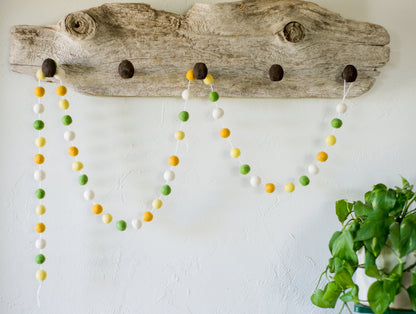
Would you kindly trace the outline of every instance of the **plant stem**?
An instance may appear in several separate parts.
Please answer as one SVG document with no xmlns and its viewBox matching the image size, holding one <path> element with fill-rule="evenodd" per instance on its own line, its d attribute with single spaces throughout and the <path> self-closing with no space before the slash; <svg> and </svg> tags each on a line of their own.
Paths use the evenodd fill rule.
<svg viewBox="0 0 416 314">
<path fill-rule="evenodd" d="M 406 205 L 404 210 L 403 213 L 402 218 L 404 218 L 406 216 L 407 212 L 408 209 L 413 201 L 415 201 L 416 197 L 416 192 L 411 199 L 410 199 Z"/>
<path fill-rule="evenodd" d="M 345 303 L 346 307 L 348 310 L 350 314 L 353 314 L 349 307 L 347 303 Z"/>
<path fill-rule="evenodd" d="M 328 265 L 326 269 L 325 270 L 325 271 L 322 272 L 318 280 L 318 282 L 314 290 L 316 290 L 318 287 L 321 281 L 323 275 L 326 274 L 329 267 Z"/>
<path fill-rule="evenodd" d="M 338 313 L 338 314 L 342 313 L 343 308 L 344 308 L 346 303 L 344 302 Z"/>
</svg>

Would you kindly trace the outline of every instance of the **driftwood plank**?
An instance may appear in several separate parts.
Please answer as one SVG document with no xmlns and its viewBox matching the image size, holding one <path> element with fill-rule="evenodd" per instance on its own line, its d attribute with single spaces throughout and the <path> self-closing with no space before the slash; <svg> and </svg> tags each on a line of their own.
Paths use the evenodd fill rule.
<svg viewBox="0 0 416 314">
<path fill-rule="evenodd" d="M 349 95 L 359 96 L 371 88 L 379 71 L 389 60 L 389 34 L 384 28 L 378 25 L 346 19 L 313 3 L 295 0 L 247 0 L 240 2 L 209 4 L 196 4 L 184 15 L 155 10 L 146 4 L 126 3 L 113 3 L 69 14 L 53 26 L 33 26 L 21 25 L 12 27 L 10 62 L 12 71 L 33 75 L 46 58 L 53 58 L 66 72 L 65 84 L 84 94 L 111 96 L 179 96 L 186 85 L 185 72 L 197 62 L 204 62 L 215 79 L 215 86 L 221 96 L 240 97 L 340 97 L 343 86 L 341 76 L 343 68 L 348 64 L 353 64 L 358 70 L 358 78 Z M 118 73 L 119 63 L 125 59 L 131 60 L 135 68 L 135 76 L 130 79 L 122 79 Z M 272 82 L 268 77 L 268 69 L 275 63 L 280 64 L 286 73 L 281 82 Z M 201 84 L 195 84 L 194 95 L 207 95 L 208 89 Z"/>
</svg>

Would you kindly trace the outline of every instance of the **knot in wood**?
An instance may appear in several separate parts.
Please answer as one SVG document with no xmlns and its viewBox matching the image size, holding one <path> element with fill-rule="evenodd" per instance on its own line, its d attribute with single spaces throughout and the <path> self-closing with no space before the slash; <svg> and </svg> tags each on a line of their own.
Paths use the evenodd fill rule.
<svg viewBox="0 0 416 314">
<path fill-rule="evenodd" d="M 305 29 L 302 24 L 299 23 L 295 21 L 288 23 L 284 28 L 283 33 L 286 40 L 293 43 L 296 43 L 304 39 L 305 35 Z"/>
<path fill-rule="evenodd" d="M 92 38 L 95 34 L 96 27 L 96 23 L 94 19 L 88 14 L 84 12 L 80 11 L 79 12 L 75 12 L 67 15 L 64 21 L 65 29 L 68 34 L 72 37 L 82 40 Z"/>
</svg>

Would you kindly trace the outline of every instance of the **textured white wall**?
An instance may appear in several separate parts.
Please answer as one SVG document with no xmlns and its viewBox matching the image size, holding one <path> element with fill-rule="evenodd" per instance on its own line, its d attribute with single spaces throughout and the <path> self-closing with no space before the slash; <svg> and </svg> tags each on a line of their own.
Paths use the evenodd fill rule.
<svg viewBox="0 0 416 314">
<path fill-rule="evenodd" d="M 35 82 L 32 78 L 10 72 L 8 64 L 9 27 L 15 24 L 54 24 L 67 13 L 103 4 L 97 0 L 52 1 L 1 0 L 0 7 L 0 120 L 0 213 L 0 313 L 102 314 L 111 313 L 328 313 L 311 305 L 309 298 L 328 257 L 327 242 L 338 223 L 332 205 L 339 198 L 357 199 L 373 184 L 382 181 L 390 185 L 400 184 L 400 174 L 416 182 L 415 114 L 416 59 L 415 54 L 416 4 L 415 0 L 391 0 L 316 1 L 321 5 L 350 18 L 381 24 L 391 33 L 391 60 L 369 93 L 352 101 L 336 146 L 329 149 L 330 159 L 308 188 L 300 188 L 292 195 L 271 196 L 251 188 L 245 178 L 239 175 L 236 163 L 228 157 L 228 148 L 217 134 L 219 127 L 210 117 L 212 103 L 199 99 L 190 102 L 191 119 L 187 125 L 188 133 L 172 194 L 153 222 L 140 231 L 119 232 L 94 218 L 81 195 L 62 136 L 61 115 L 56 96 L 46 98 L 46 184 L 46 250 L 48 278 L 41 291 L 42 308 L 37 310 L 35 294 L 38 284 L 34 277 L 36 271 L 34 242 L 37 237 L 33 229 L 36 222 L 32 157 L 35 153 L 32 104 Z M 182 105 L 181 98 L 104 98 L 83 96 L 70 91 L 69 96 L 80 155 L 98 197 L 115 218 L 131 217 L 144 211 L 159 188 L 167 157 L 173 153 L 175 143 L 171 136 L 177 124 L 176 116 Z M 329 130 L 328 125 L 337 100 L 220 99 L 220 104 L 226 111 L 225 124 L 231 128 L 234 143 L 242 149 L 243 156 L 259 174 L 280 180 L 296 179 L 318 150 Z M 152 7 L 181 13 L 192 6 L 193 0 L 164 1 L 151 0 Z M 47 86 L 47 94 L 54 95 L 53 86 Z"/>
</svg>

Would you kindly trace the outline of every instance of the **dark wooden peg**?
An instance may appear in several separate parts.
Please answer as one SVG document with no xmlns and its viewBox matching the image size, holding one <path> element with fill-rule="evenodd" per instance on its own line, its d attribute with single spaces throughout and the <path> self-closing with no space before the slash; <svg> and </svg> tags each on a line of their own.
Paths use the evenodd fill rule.
<svg viewBox="0 0 416 314">
<path fill-rule="evenodd" d="M 196 80 L 197 79 L 201 80 L 205 79 L 208 73 L 208 71 L 207 66 L 203 63 L 196 63 L 194 66 L 193 70 L 193 74 Z"/>
<path fill-rule="evenodd" d="M 122 78 L 127 79 L 132 78 L 134 75 L 134 67 L 132 63 L 128 60 L 123 60 L 119 65 L 118 70 L 119 74 Z"/>
<path fill-rule="evenodd" d="M 48 58 L 43 61 L 41 69 L 45 77 L 52 77 L 56 74 L 57 66 L 56 62 L 52 59 Z"/>
<path fill-rule="evenodd" d="M 356 80 L 358 73 L 356 68 L 352 65 L 347 65 L 344 69 L 342 74 L 342 78 L 347 82 L 353 82 Z"/>
<path fill-rule="evenodd" d="M 271 81 L 278 81 L 282 80 L 282 79 L 284 75 L 284 71 L 282 67 L 278 64 L 274 64 L 270 67 L 269 72 L 269 76 Z"/>
</svg>

